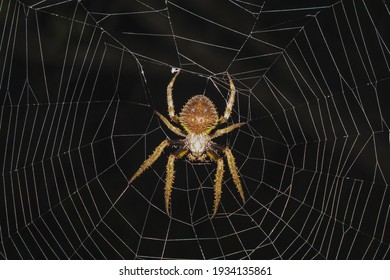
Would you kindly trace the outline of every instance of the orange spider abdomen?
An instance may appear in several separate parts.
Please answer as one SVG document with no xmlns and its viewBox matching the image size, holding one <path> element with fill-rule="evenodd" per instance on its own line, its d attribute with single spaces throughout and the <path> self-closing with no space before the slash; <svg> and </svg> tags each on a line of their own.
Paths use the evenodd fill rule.
<svg viewBox="0 0 390 280">
<path fill-rule="evenodd" d="M 188 132 L 197 133 L 201 133 L 208 132 L 217 124 L 218 120 L 218 114 L 214 104 L 209 98 L 203 95 L 195 95 L 187 101 L 187 102 L 183 107 L 180 113 L 180 121 L 183 126 Z"/>
</svg>

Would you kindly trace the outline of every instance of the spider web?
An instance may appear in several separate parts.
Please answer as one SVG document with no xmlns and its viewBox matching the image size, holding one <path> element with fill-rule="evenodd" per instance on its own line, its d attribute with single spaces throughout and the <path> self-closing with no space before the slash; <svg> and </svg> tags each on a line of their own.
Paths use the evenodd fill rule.
<svg viewBox="0 0 390 280">
<path fill-rule="evenodd" d="M 0 191 L 0 256 L 5 259 L 165 259 L 188 258 L 213 259 L 389 259 L 390 238 L 389 225 L 390 198 L 389 123 L 390 115 L 386 109 L 390 84 L 389 6 L 383 1 L 196 1 L 191 2 L 142 0 L 138 1 L 20 1 L 0 0 L 0 144 L 2 173 Z M 176 174 L 172 198 L 172 219 L 166 215 L 164 201 L 165 168 L 169 151 L 165 152 L 152 167 L 129 186 L 128 181 L 143 161 L 162 140 L 176 137 L 156 117 L 154 109 L 167 116 L 166 87 L 172 76 L 172 67 L 182 70 L 175 84 L 173 96 L 177 112 L 193 94 L 204 94 L 213 100 L 221 115 L 226 104 L 229 87 L 226 72 L 232 76 L 237 89 L 237 96 L 229 124 L 243 121 L 249 124 L 215 140 L 220 144 L 230 146 L 237 162 L 247 201 L 242 203 L 229 174 L 225 169 L 222 198 L 216 218 L 211 219 L 215 164 L 193 164 L 184 160 L 175 161 Z"/>
</svg>

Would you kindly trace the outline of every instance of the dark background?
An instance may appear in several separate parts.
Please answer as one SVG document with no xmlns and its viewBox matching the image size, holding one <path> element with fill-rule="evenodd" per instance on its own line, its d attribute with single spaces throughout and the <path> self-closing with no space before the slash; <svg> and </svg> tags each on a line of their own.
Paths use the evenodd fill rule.
<svg viewBox="0 0 390 280">
<path fill-rule="evenodd" d="M 384 1 L 92 1 L 4 1 L 0 1 L 0 162 L 2 173 L 0 192 L 0 257 L 6 259 L 164 259 L 170 258 L 231 259 L 389 259 L 390 242 L 388 229 L 390 204 L 389 117 L 388 109 L 390 28 L 388 7 Z M 223 112 L 228 94 L 227 72 L 231 74 L 238 91 L 230 124 L 247 120 L 248 125 L 218 139 L 218 143 L 232 147 L 242 179 L 247 200 L 243 205 L 226 168 L 223 195 L 217 216 L 211 220 L 215 164 L 195 164 L 182 160 L 176 162 L 176 176 L 172 199 L 172 219 L 166 215 L 164 201 L 165 169 L 168 151 L 129 187 L 128 181 L 146 157 L 166 138 L 176 138 L 155 116 L 154 109 L 167 116 L 166 87 L 172 76 L 171 68 L 183 69 L 174 87 L 174 99 L 177 112 L 192 95 L 204 93 L 214 101 L 219 113 Z"/>
</svg>

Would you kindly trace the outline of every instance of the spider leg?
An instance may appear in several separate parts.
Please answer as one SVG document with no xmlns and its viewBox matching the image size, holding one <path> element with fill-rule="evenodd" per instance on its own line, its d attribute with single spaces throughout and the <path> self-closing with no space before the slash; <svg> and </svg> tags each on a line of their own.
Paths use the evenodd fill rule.
<svg viewBox="0 0 390 280">
<path fill-rule="evenodd" d="M 229 118 L 232 111 L 232 108 L 234 104 L 235 100 L 236 89 L 234 84 L 232 80 L 230 75 L 227 72 L 227 74 L 229 81 L 230 89 L 230 93 L 227 105 L 225 109 L 224 115 L 219 119 L 219 123 L 225 123 Z"/>
<path fill-rule="evenodd" d="M 184 148 L 180 148 L 169 156 L 166 168 L 166 183 L 164 192 L 165 200 L 165 204 L 166 212 L 169 217 L 171 217 L 170 212 L 171 195 L 172 191 L 172 186 L 173 186 L 175 170 L 174 169 L 174 160 L 183 157 L 188 151 L 188 149 Z"/>
<path fill-rule="evenodd" d="M 174 83 L 180 71 L 178 71 L 173 77 L 167 87 L 167 96 L 168 112 L 169 116 L 172 121 L 177 122 L 179 121 L 179 117 L 175 114 L 174 105 L 173 101 L 172 94 Z"/>
<path fill-rule="evenodd" d="M 212 139 L 218 137 L 222 135 L 230 132 L 246 124 L 246 122 L 240 122 L 242 123 L 237 123 L 221 129 L 216 130 L 210 137 L 210 139 Z"/>
<path fill-rule="evenodd" d="M 183 137 L 186 137 L 186 134 L 180 129 L 176 127 L 169 122 L 167 118 L 165 118 L 162 114 L 157 111 L 154 112 L 158 115 L 158 116 L 169 129 L 176 134 Z"/>
<path fill-rule="evenodd" d="M 235 159 L 229 147 L 225 147 L 214 142 L 210 142 L 210 149 L 217 151 L 223 152 L 227 159 L 229 169 L 233 179 L 233 181 L 241 197 L 243 202 L 245 202 L 244 192 L 242 186 L 235 161 Z"/>
<path fill-rule="evenodd" d="M 129 182 L 130 185 L 139 175 L 140 175 L 156 161 L 160 156 L 165 148 L 169 145 L 169 141 L 167 140 L 165 140 L 161 142 L 154 151 L 143 163 L 137 171 L 132 177 Z"/>
<path fill-rule="evenodd" d="M 236 164 L 235 161 L 235 159 L 230 149 L 231 148 L 225 147 L 223 151 L 226 156 L 228 164 L 229 169 L 233 179 L 233 181 L 242 199 L 243 203 L 245 202 L 244 192 L 242 187 Z"/>
<path fill-rule="evenodd" d="M 177 159 L 181 158 L 188 153 L 189 150 L 186 148 L 181 148 L 179 149 L 173 153 Z"/>
<path fill-rule="evenodd" d="M 166 182 L 164 192 L 165 200 L 165 204 L 166 212 L 169 217 L 171 217 L 170 212 L 170 205 L 172 189 L 173 184 L 174 180 L 174 172 L 175 174 L 174 166 L 174 162 L 176 158 L 176 156 L 172 154 L 171 154 L 168 159 L 168 162 L 166 168 Z"/>
<path fill-rule="evenodd" d="M 217 162 L 217 167 L 215 179 L 214 184 L 214 196 L 213 213 L 211 218 L 212 218 L 216 215 L 219 204 L 221 199 L 222 191 L 222 185 L 224 169 L 224 163 L 223 158 L 218 156 L 213 150 L 211 150 L 207 152 L 208 156 L 213 160 Z"/>
</svg>

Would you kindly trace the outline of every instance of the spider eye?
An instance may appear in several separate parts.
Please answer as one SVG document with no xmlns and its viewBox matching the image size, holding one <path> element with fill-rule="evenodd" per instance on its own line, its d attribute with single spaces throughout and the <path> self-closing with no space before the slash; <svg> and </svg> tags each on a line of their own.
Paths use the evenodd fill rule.
<svg viewBox="0 0 390 280">
<path fill-rule="evenodd" d="M 191 111 L 193 114 L 195 112 L 195 108 L 191 108 L 190 112 Z"/>
<path fill-rule="evenodd" d="M 203 113 L 208 113 L 206 112 L 208 111 L 206 107 L 203 111 Z"/>
</svg>

